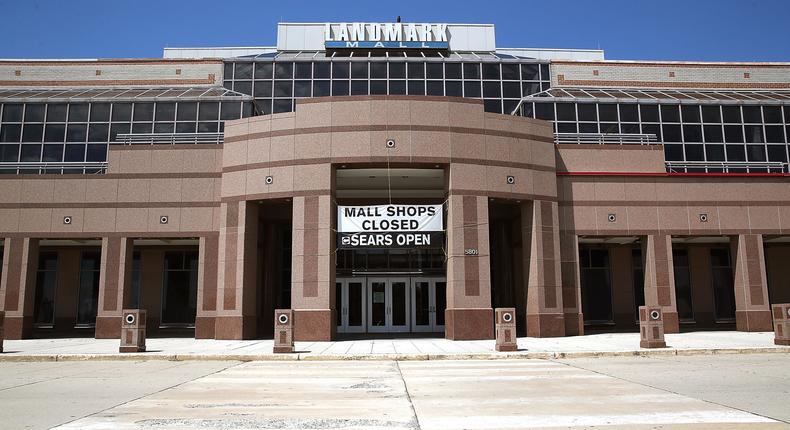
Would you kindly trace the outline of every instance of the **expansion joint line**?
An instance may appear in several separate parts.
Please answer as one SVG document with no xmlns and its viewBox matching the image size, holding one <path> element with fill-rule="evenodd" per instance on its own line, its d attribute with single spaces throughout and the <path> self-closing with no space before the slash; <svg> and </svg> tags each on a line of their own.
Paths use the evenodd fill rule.
<svg viewBox="0 0 790 430">
<path fill-rule="evenodd" d="M 399 365 L 399 361 L 395 359 L 394 363 L 400 377 L 403 383 L 406 394 L 406 396 L 413 414 L 417 430 L 421 430 L 421 427 L 418 416 L 408 389 L 408 386 L 406 382 L 400 367 Z"/>
</svg>

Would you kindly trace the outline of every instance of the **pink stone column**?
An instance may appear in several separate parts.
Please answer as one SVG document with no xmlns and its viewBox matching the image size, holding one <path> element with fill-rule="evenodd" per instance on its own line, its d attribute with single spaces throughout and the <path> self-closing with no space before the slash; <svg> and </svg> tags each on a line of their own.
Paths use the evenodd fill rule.
<svg viewBox="0 0 790 430">
<path fill-rule="evenodd" d="M 295 340 L 327 341 L 333 339 L 336 330 L 335 319 L 335 275 L 334 252 L 335 248 L 333 226 L 335 225 L 336 209 L 330 194 L 320 194 L 293 197 L 292 267 L 292 283 L 291 300 L 294 317 L 293 335 Z"/>
<path fill-rule="evenodd" d="M 6 238 L 4 242 L 4 255 L 2 269 L 2 279 L 0 283 L 0 309 L 5 310 L 5 339 L 21 339 L 29 337 L 32 332 L 34 316 L 34 305 L 38 259 L 38 239 L 28 238 Z"/>
<path fill-rule="evenodd" d="M 663 310 L 664 333 L 679 333 L 679 322 L 676 305 L 676 300 L 671 235 L 649 235 L 643 237 L 642 245 L 643 251 L 645 306 L 661 306 Z"/>
<path fill-rule="evenodd" d="M 524 279 L 527 284 L 526 319 L 527 335 L 533 337 L 557 337 L 565 335 L 565 320 L 563 304 L 563 294 L 560 263 L 560 248 L 558 220 L 558 203 L 549 201 L 534 201 L 521 204 L 523 256 L 525 271 Z"/>
<path fill-rule="evenodd" d="M 257 334 L 257 288 L 256 281 L 258 226 L 258 203 L 253 201 L 232 201 L 221 204 L 221 214 L 218 253 L 217 309 L 215 319 L 215 331 L 214 335 L 216 339 L 253 339 Z"/>
<path fill-rule="evenodd" d="M 122 314 L 124 307 L 128 300 L 131 285 L 133 250 L 133 239 L 124 237 L 104 237 L 102 241 L 101 263 L 98 300 L 98 309 L 94 336 L 98 339 L 107 339 L 120 338 Z"/>
<path fill-rule="evenodd" d="M 448 238 L 447 283 L 447 308 L 445 312 L 445 335 L 448 340 L 494 339 L 493 311 L 491 307 L 490 255 L 488 213 L 488 197 L 482 196 L 452 194 L 448 200 L 447 231 Z M 465 252 L 472 249 L 477 250 L 477 254 Z"/>
<path fill-rule="evenodd" d="M 581 306 L 581 291 L 579 257 L 578 236 L 569 232 L 560 232 L 560 249 L 562 288 L 562 299 L 566 336 L 583 335 L 584 331 L 583 312 Z"/>
<path fill-rule="evenodd" d="M 768 295 L 767 287 L 763 240 L 762 235 L 756 234 L 741 234 L 731 239 L 731 245 L 734 267 L 734 282 L 736 313 L 736 325 L 738 331 L 773 331 L 772 317 Z"/>
<path fill-rule="evenodd" d="M 211 235 L 205 236 L 199 238 L 199 262 L 198 279 L 197 306 L 195 326 L 195 337 L 198 339 L 213 339 L 215 334 L 216 315 L 217 305 L 218 255 L 219 238 L 218 235 Z"/>
</svg>

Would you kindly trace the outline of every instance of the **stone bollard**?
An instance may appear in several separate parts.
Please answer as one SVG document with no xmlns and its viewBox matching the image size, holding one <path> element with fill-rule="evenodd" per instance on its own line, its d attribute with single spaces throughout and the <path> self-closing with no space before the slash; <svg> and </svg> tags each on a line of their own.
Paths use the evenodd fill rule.
<svg viewBox="0 0 790 430">
<path fill-rule="evenodd" d="M 640 348 L 665 348 L 663 313 L 661 306 L 639 306 L 640 328 Z"/>
<path fill-rule="evenodd" d="M 3 351 L 4 331 L 4 327 L 5 313 L 4 311 L 0 311 L 0 353 L 4 352 Z"/>
<path fill-rule="evenodd" d="M 274 339 L 273 353 L 290 353 L 294 352 L 293 330 L 293 311 L 290 309 L 275 309 L 275 316 Z"/>
<path fill-rule="evenodd" d="M 515 308 L 496 308 L 495 313 L 496 351 L 517 351 L 516 321 L 515 314 L 516 316 Z"/>
<path fill-rule="evenodd" d="M 772 306 L 773 312 L 773 321 L 775 337 L 774 342 L 777 345 L 790 346 L 790 303 L 783 304 L 775 304 Z"/>
<path fill-rule="evenodd" d="M 146 311 L 139 309 L 125 309 L 123 312 L 121 334 L 119 353 L 123 353 L 146 352 Z"/>
</svg>

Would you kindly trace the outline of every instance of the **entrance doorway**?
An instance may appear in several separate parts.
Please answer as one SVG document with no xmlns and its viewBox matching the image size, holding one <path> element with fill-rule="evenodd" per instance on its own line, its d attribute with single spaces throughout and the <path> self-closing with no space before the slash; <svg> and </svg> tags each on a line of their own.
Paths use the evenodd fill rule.
<svg viewBox="0 0 790 430">
<path fill-rule="evenodd" d="M 336 286 L 337 328 L 339 333 L 397 333 L 420 332 L 444 332 L 444 313 L 446 306 L 446 278 L 406 277 L 355 277 L 353 278 L 337 278 Z"/>
</svg>

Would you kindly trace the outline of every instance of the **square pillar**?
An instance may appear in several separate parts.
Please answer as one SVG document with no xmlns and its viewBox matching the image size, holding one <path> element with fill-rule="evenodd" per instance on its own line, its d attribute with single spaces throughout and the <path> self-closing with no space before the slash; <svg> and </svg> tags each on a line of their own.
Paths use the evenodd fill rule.
<svg viewBox="0 0 790 430">
<path fill-rule="evenodd" d="M 4 242 L 4 256 L 2 264 L 2 278 L 0 282 L 0 309 L 5 310 L 5 339 L 21 339 L 29 337 L 32 333 L 34 317 L 34 306 L 39 248 L 39 239 L 27 238 L 6 238 Z"/>
<path fill-rule="evenodd" d="M 199 261 L 197 295 L 197 306 L 195 326 L 195 339 L 213 339 L 215 334 L 216 314 L 217 306 L 218 256 L 219 239 L 218 235 L 200 237 L 199 242 Z"/>
<path fill-rule="evenodd" d="M 131 286 L 133 251 L 133 239 L 125 237 L 104 237 L 102 241 L 101 262 L 98 301 L 98 309 L 95 330 L 95 339 L 120 339 L 122 322 L 122 313 L 130 293 Z"/>
<path fill-rule="evenodd" d="M 447 307 L 445 311 L 445 338 L 452 340 L 494 339 L 494 323 L 491 305 L 489 225 L 488 220 L 488 198 L 484 196 L 464 195 L 452 194 L 448 200 L 447 231 L 448 238 L 447 283 Z"/>
<path fill-rule="evenodd" d="M 335 225 L 336 209 L 330 194 L 299 196 L 293 198 L 292 265 L 292 280 L 291 303 L 293 311 L 293 336 L 295 341 L 328 341 L 333 339 L 336 330 L 335 319 L 335 267 L 333 254 L 335 247 L 333 229 Z"/>
<path fill-rule="evenodd" d="M 229 339 L 234 340 L 255 338 L 257 332 L 257 306 L 256 269 L 257 265 L 258 203 L 245 201 L 221 203 L 220 233 L 218 240 L 217 299 L 214 334 L 216 339 Z"/>
<path fill-rule="evenodd" d="M 642 254 L 643 258 L 645 303 L 646 306 L 662 306 L 665 333 L 679 333 L 679 323 L 676 305 L 675 284 L 672 251 L 671 235 L 649 235 L 642 238 L 642 244 L 643 250 Z"/>
<path fill-rule="evenodd" d="M 560 259 L 562 291 L 562 301 L 566 336 L 583 335 L 584 331 L 583 311 L 581 305 L 581 293 L 578 236 L 570 232 L 560 232 Z"/>
<path fill-rule="evenodd" d="M 731 238 L 731 251 L 733 256 L 734 270 L 734 284 L 736 311 L 736 325 L 738 331 L 773 331 L 771 310 L 768 296 L 767 287 L 763 240 L 762 235 L 756 234 L 742 234 Z"/>
<path fill-rule="evenodd" d="M 563 289 L 560 265 L 561 260 L 558 219 L 558 203 L 549 201 L 532 201 L 521 204 L 523 263 L 525 270 L 524 282 L 526 282 L 526 317 L 527 337 L 559 337 L 565 335 L 565 317 L 563 305 Z"/>
</svg>

